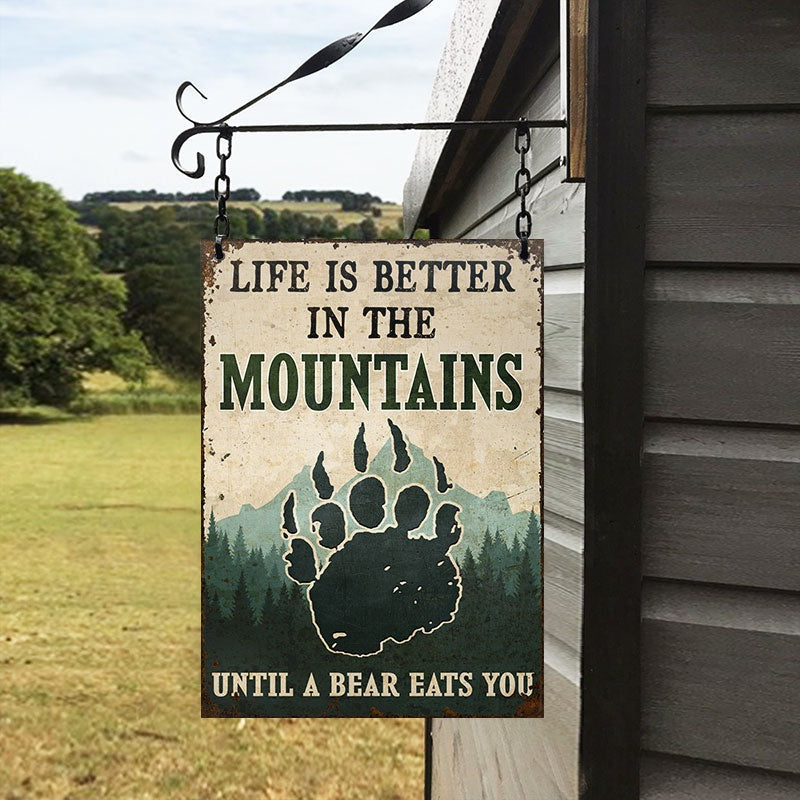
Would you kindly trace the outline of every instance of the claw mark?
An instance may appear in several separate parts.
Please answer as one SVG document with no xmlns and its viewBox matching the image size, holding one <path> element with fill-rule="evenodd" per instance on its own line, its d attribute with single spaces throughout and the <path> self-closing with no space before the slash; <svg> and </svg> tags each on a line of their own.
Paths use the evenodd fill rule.
<svg viewBox="0 0 800 800">
<path fill-rule="evenodd" d="M 354 445 L 354 465 L 356 470 L 363 473 L 366 472 L 368 463 L 368 452 L 365 441 L 365 426 L 362 421 Z"/>
<path fill-rule="evenodd" d="M 283 506 L 283 521 L 282 528 L 284 532 L 284 539 L 291 535 L 295 535 L 298 531 L 295 516 L 295 496 L 294 492 L 290 492 L 285 499 Z"/>
<path fill-rule="evenodd" d="M 433 459 L 436 471 L 437 489 L 438 493 L 444 493 L 453 487 L 453 484 L 448 481 L 444 466 L 435 455 Z"/>
<path fill-rule="evenodd" d="M 305 539 L 300 537 L 292 539 L 290 548 L 284 555 L 284 559 L 287 563 L 286 571 L 288 576 L 297 583 L 304 584 L 313 582 L 317 576 L 316 557 L 312 545 Z"/>
<path fill-rule="evenodd" d="M 394 471 L 398 473 L 404 472 L 410 464 L 411 460 L 401 429 L 389 419 L 388 422 L 393 439 L 393 444 L 395 456 Z"/>
<path fill-rule="evenodd" d="M 333 487 L 330 481 L 324 466 L 324 451 L 320 451 L 314 467 L 312 471 L 312 477 L 317 493 L 321 499 L 327 500 L 333 495 Z"/>
</svg>

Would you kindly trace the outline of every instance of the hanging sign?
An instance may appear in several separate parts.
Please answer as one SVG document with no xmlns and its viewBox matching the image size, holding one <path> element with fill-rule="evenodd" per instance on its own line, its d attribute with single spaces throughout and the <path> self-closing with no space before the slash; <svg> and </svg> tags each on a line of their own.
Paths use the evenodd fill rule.
<svg viewBox="0 0 800 800">
<path fill-rule="evenodd" d="M 335 242 L 229 242 L 219 264 L 209 244 L 204 264 L 203 571 L 203 645 L 202 706 L 204 716 L 542 716 L 541 479 L 542 421 L 542 242 L 532 240 L 530 260 L 520 260 L 517 242 L 457 241 Z"/>
</svg>

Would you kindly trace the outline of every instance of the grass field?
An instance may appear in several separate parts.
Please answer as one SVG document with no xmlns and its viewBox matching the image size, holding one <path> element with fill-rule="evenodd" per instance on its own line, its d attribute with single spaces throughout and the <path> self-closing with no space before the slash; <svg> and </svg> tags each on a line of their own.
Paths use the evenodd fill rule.
<svg viewBox="0 0 800 800">
<path fill-rule="evenodd" d="M 423 796 L 423 723 L 409 720 L 200 720 L 199 715 L 199 419 L 194 416 L 111 416 L 82 420 L 0 426 L 3 509 L 0 542 L 0 800 L 111 798 L 212 798 L 290 800 L 398 800 Z"/>
<path fill-rule="evenodd" d="M 260 211 L 269 208 L 277 212 L 288 210 L 319 217 L 330 215 L 335 217 L 340 228 L 352 223 L 361 222 L 368 214 L 357 212 L 342 211 L 339 203 L 278 201 L 229 201 L 228 208 L 253 208 Z M 374 220 L 379 231 L 384 228 L 402 228 L 402 206 L 394 203 L 383 203 L 375 205 L 381 209 L 382 215 Z M 157 207 L 176 204 L 165 202 L 128 202 L 110 204 L 129 211 L 137 211 L 147 206 Z M 178 205 L 214 205 L 212 201 L 179 202 Z"/>
</svg>

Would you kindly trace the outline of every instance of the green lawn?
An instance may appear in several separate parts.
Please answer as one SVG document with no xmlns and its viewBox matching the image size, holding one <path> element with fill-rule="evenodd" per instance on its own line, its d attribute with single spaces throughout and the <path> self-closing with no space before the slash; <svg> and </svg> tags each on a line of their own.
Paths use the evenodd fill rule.
<svg viewBox="0 0 800 800">
<path fill-rule="evenodd" d="M 227 798 L 396 800 L 423 796 L 423 723 L 411 720 L 201 720 L 199 697 L 199 421 L 196 416 L 112 416 L 41 424 L 0 425 L 0 455 L 3 508 L 0 536 L 0 800 L 31 798 Z"/>
</svg>

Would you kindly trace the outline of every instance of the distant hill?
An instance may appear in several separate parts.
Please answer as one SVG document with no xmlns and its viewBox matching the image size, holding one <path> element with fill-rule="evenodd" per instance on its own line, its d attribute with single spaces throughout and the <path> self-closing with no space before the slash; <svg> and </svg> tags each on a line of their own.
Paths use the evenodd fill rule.
<svg viewBox="0 0 800 800">
<path fill-rule="evenodd" d="M 371 461 L 366 474 L 379 475 L 387 486 L 387 519 L 378 530 L 382 530 L 394 522 L 392 514 L 392 502 L 399 490 L 411 483 L 424 486 L 433 499 L 432 508 L 419 531 L 431 534 L 435 509 L 444 500 L 461 506 L 459 517 L 463 530 L 461 541 L 454 549 L 454 554 L 459 562 L 468 546 L 477 557 L 487 528 L 493 535 L 496 530 L 510 548 L 516 534 L 523 542 L 533 513 L 526 511 L 512 513 L 505 492 L 498 490 L 490 492 L 482 498 L 456 485 L 444 495 L 437 494 L 435 467 L 420 447 L 410 444 L 411 464 L 405 472 L 399 474 L 392 471 L 394 453 L 390 439 Z M 282 507 L 284 500 L 290 491 L 295 491 L 297 521 L 301 535 L 309 535 L 310 512 L 320 501 L 315 492 L 311 476 L 311 466 L 305 465 L 273 499 L 258 509 L 249 504 L 242 506 L 239 513 L 217 521 L 217 529 L 227 532 L 232 541 L 241 525 L 248 547 L 260 547 L 266 550 L 274 543 L 282 550 L 285 546 L 281 533 Z M 344 508 L 349 533 L 364 529 L 353 518 L 346 505 L 350 487 L 365 475 L 355 472 L 354 476 L 337 491 L 332 498 Z M 458 464 L 445 465 L 451 483 L 458 471 Z M 309 536 L 312 542 L 320 552 L 314 536 Z"/>
<path fill-rule="evenodd" d="M 309 202 L 274 200 L 246 201 L 228 201 L 228 207 L 242 209 L 251 208 L 261 212 L 267 208 L 277 212 L 287 210 L 314 217 L 322 218 L 329 215 L 334 217 L 340 229 L 373 216 L 371 212 L 357 211 L 343 211 L 340 204 L 335 202 Z M 380 216 L 374 219 L 378 229 L 389 228 L 402 229 L 402 205 L 391 203 L 380 203 L 373 206 L 380 211 Z M 138 211 L 147 206 L 156 208 L 167 205 L 198 206 L 206 205 L 214 207 L 214 201 L 184 201 L 154 201 L 110 202 L 109 205 L 128 211 Z"/>
</svg>

